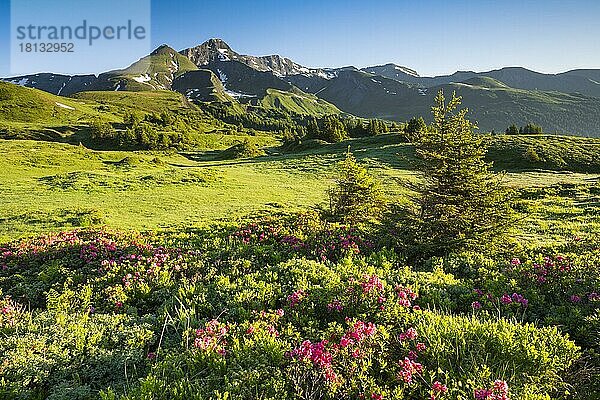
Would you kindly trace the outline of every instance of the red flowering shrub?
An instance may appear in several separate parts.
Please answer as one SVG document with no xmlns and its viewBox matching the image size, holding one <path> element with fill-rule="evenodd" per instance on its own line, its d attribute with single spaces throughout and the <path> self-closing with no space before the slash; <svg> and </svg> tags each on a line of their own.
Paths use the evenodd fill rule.
<svg viewBox="0 0 600 400">
<path fill-rule="evenodd" d="M 224 356 L 227 354 L 227 342 L 226 337 L 230 329 L 230 326 L 220 323 L 215 319 L 205 324 L 204 328 L 200 328 L 196 329 L 193 345 L 196 349 L 205 353 L 215 353 Z"/>
<path fill-rule="evenodd" d="M 474 392 L 474 396 L 475 400 L 509 400 L 509 391 L 508 384 L 504 381 L 500 380 L 496 380 L 491 387 L 483 389 L 476 389 Z"/>
<path fill-rule="evenodd" d="M 240 241 L 245 245 L 254 245 L 258 244 L 271 246 L 271 250 L 282 254 L 303 256 L 323 261 L 327 260 L 335 261 L 348 254 L 359 254 L 371 251 L 374 247 L 373 243 L 368 240 L 355 228 L 320 220 L 317 214 L 302 214 L 284 219 L 266 219 L 258 223 L 251 223 L 232 233 L 231 237 Z"/>
</svg>

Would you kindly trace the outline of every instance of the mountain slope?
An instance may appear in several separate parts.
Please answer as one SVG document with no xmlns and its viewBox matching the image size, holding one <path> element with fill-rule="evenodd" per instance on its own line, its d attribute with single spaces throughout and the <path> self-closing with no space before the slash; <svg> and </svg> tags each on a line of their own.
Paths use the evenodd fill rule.
<svg viewBox="0 0 600 400">
<path fill-rule="evenodd" d="M 276 55 L 258 56 L 242 55 L 232 50 L 230 46 L 222 40 L 213 38 L 197 46 L 182 50 L 180 53 L 190 59 L 193 63 L 199 67 L 203 67 L 217 61 L 238 61 L 258 71 L 265 72 L 270 72 L 279 77 L 298 74 L 304 74 L 328 77 L 328 73 L 322 69 L 305 67 L 287 58 Z"/>
<path fill-rule="evenodd" d="M 36 125 L 42 123 L 46 125 L 59 125 L 67 123 L 77 123 L 83 119 L 99 117 L 101 116 L 91 105 L 71 99 L 54 95 L 37 89 L 29 88 L 5 82 L 0 82 L 0 125 L 9 126 L 9 125 L 30 124 Z"/>
<path fill-rule="evenodd" d="M 192 100 L 207 102 L 214 101 L 230 102 L 234 99 L 225 93 L 226 91 L 222 83 L 211 70 L 201 69 L 200 70 L 190 71 L 178 76 L 171 84 L 172 89 L 186 95 L 186 97 Z"/>
<path fill-rule="evenodd" d="M 83 91 L 151 91 L 172 90 L 182 93 L 190 100 L 197 102 L 220 102 L 234 104 L 238 110 L 243 110 L 244 104 L 271 109 L 285 110 L 296 113 L 317 115 L 345 112 L 361 117 L 404 121 L 414 116 L 429 116 L 433 97 L 438 89 L 444 89 L 449 96 L 453 90 L 464 97 L 464 105 L 471 109 L 482 130 L 504 130 L 508 125 L 532 122 L 542 125 L 549 132 L 589 135 L 600 135 L 600 70 L 574 70 L 559 74 L 544 74 L 517 67 L 503 68 L 485 72 L 459 71 L 451 75 L 432 77 L 422 77 L 412 69 L 394 64 L 380 65 L 359 70 L 353 67 L 330 69 L 307 68 L 287 58 L 276 55 L 266 56 L 240 55 L 221 39 L 211 39 L 199 45 L 179 52 L 165 45 L 125 69 L 106 72 L 97 76 L 69 76 L 53 74 L 40 74 L 8 79 L 13 83 L 39 88 L 54 94 L 69 95 Z"/>
<path fill-rule="evenodd" d="M 364 68 L 365 71 L 403 82 L 414 84 L 426 88 L 463 81 L 476 77 L 489 77 L 502 82 L 511 87 L 518 89 L 549 91 L 557 91 L 567 93 L 579 93 L 594 97 L 600 97 L 600 70 L 575 70 L 557 74 L 543 74 L 520 67 L 507 67 L 495 70 L 478 73 L 470 71 L 459 71 L 451 75 L 431 77 L 421 77 L 414 71 L 391 64 L 386 65 Z"/>
<path fill-rule="evenodd" d="M 304 93 L 300 91 L 295 92 L 282 91 L 275 89 L 267 89 L 267 94 L 261 99 L 255 102 L 259 105 L 265 108 L 276 109 L 292 112 L 296 114 L 305 115 L 323 116 L 324 115 L 339 114 L 340 110 L 332 104 L 321 99 L 314 95 Z"/>
<path fill-rule="evenodd" d="M 168 46 L 162 45 L 147 56 L 134 63 L 125 69 L 112 71 L 99 75 L 98 80 L 100 86 L 108 80 L 116 90 L 140 91 L 149 90 L 170 89 L 174 79 L 184 73 L 197 70 L 197 66 L 188 59 L 177 52 Z"/>
<path fill-rule="evenodd" d="M 67 96 L 78 92 L 89 91 L 123 90 L 136 91 L 169 89 L 174 78 L 186 72 L 199 69 L 191 61 L 166 45 L 162 45 L 147 56 L 141 59 L 124 69 L 105 72 L 97 76 L 93 75 L 77 75 L 71 76 L 47 73 L 7 78 L 3 80 L 27 87 L 39 89 L 53 94 Z"/>
<path fill-rule="evenodd" d="M 410 100 L 420 95 L 419 89 L 401 82 L 349 68 L 337 70 L 333 79 L 313 78 L 300 75 L 291 76 L 286 79 L 302 89 L 314 94 L 323 99 L 335 105 L 343 111 L 362 117 L 398 120 L 397 112 Z"/>
<path fill-rule="evenodd" d="M 414 98 L 396 112 L 399 119 L 406 119 L 416 115 L 430 116 L 430 109 L 434 97 L 438 90 L 443 90 L 448 97 L 454 92 L 463 98 L 462 106 L 469 108 L 469 118 L 477 122 L 481 131 L 503 130 L 509 125 L 513 123 L 521 125 L 531 122 L 541 125 L 547 133 L 553 133 L 576 134 L 594 136 L 600 136 L 600 99 L 577 94 L 570 94 L 555 92 L 532 91 L 512 88 L 490 78 L 481 78 L 477 77 L 461 83 L 455 83 L 438 86 L 428 89 L 426 95 Z"/>
<path fill-rule="evenodd" d="M 98 78 L 94 75 L 76 75 L 72 76 L 49 73 L 42 73 L 38 74 L 14 77 L 4 79 L 4 81 L 26 87 L 39 89 L 52 94 L 67 96 L 83 90 L 91 90 L 95 85 Z"/>
<path fill-rule="evenodd" d="M 263 98 L 267 93 L 267 89 L 276 89 L 284 91 L 288 91 L 293 90 L 293 86 L 268 71 L 259 71 L 241 62 L 233 60 L 217 60 L 210 63 L 203 67 L 208 69 L 217 75 L 226 89 L 230 91 L 229 94 L 237 98 L 252 97 L 256 97 Z"/>
</svg>

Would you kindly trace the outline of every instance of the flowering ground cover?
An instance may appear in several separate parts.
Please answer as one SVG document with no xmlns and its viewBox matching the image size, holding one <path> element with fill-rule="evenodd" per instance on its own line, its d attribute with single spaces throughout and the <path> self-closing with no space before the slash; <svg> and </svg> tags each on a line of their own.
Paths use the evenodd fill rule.
<svg viewBox="0 0 600 400">
<path fill-rule="evenodd" d="M 432 261 L 428 266 L 410 266 L 368 231 L 321 220 L 317 214 L 306 213 L 283 217 L 269 217 L 242 224 L 157 234 L 94 229 L 68 231 L 10 242 L 0 246 L 0 287 L 2 291 L 0 321 L 0 394 L 1 398 L 101 399 L 290 399 L 514 399 L 593 398 L 598 379 L 599 277 L 600 253 L 596 237 L 574 240 L 571 253 L 546 253 L 524 248 L 490 257 L 466 253 Z"/>
</svg>

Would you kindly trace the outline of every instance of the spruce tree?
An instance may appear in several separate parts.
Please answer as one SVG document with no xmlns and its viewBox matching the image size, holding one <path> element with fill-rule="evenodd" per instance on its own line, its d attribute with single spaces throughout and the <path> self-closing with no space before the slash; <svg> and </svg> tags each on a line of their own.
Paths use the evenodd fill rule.
<svg viewBox="0 0 600 400">
<path fill-rule="evenodd" d="M 486 162 L 484 158 L 487 150 L 482 137 L 474 132 L 477 127 L 466 118 L 467 109 L 458 110 L 461 98 L 454 95 L 447 105 L 442 91 L 435 97 L 435 104 L 432 108 L 434 120 L 431 128 L 418 136 L 415 144 L 423 182 L 412 187 L 415 194 L 404 225 L 411 247 L 422 257 L 447 254 L 451 252 L 486 245 L 506 231 L 512 218 L 510 191 L 502 185 L 501 176 L 490 172 L 491 164 Z"/>
<path fill-rule="evenodd" d="M 415 140 L 421 133 L 427 129 L 427 125 L 422 117 L 412 117 L 408 122 L 405 127 L 404 131 L 407 137 L 411 142 Z"/>
<path fill-rule="evenodd" d="M 379 181 L 369 174 L 368 170 L 357 161 L 350 151 L 349 146 L 345 159 L 339 163 L 334 187 L 329 190 L 330 214 L 334 219 L 345 223 L 352 224 L 360 222 L 364 222 L 375 219 L 382 213 L 385 202 L 384 196 Z"/>
</svg>

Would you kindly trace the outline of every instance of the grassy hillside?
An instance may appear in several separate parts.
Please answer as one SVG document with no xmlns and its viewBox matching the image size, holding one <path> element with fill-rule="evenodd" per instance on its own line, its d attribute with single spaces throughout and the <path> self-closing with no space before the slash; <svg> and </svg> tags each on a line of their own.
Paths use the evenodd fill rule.
<svg viewBox="0 0 600 400">
<path fill-rule="evenodd" d="M 273 89 L 267 89 L 266 96 L 259 100 L 258 103 L 265 108 L 271 108 L 278 109 L 302 115 L 310 115 L 319 116 L 333 114 L 339 114 L 340 110 L 335 106 L 313 95 L 301 92 L 297 93 L 293 91 L 290 92 Z"/>
<path fill-rule="evenodd" d="M 185 99 L 181 94 L 170 91 L 161 90 L 162 91 L 131 92 L 100 91 L 84 92 L 78 93 L 71 96 L 73 98 L 87 101 L 95 103 L 95 107 L 103 112 L 118 115 L 122 115 L 126 112 L 159 112 L 165 110 L 190 109 L 195 107 Z"/>
<path fill-rule="evenodd" d="M 295 210 L 326 201 L 326 190 L 330 185 L 334 165 L 341 159 L 349 144 L 358 159 L 370 166 L 372 172 L 383 180 L 388 195 L 394 197 L 403 193 L 397 182 L 407 179 L 414 180 L 412 146 L 405 143 L 400 135 L 390 134 L 369 138 L 357 139 L 335 144 L 309 143 L 284 153 L 273 147 L 268 156 L 251 159 L 215 161 L 214 153 L 198 152 L 182 155 L 158 152 L 98 152 L 75 146 L 31 141 L 0 141 L 0 150 L 4 156 L 0 163 L 0 237 L 14 237 L 33 232 L 61 229 L 99 223 L 118 228 L 152 229 L 199 225 L 221 219 L 234 219 L 262 211 Z M 507 183 L 516 187 L 541 187 L 564 183 L 584 183 L 599 176 L 567 171 L 558 174 L 552 171 L 552 165 L 532 165 L 510 158 L 521 154 L 522 141 L 538 142 L 539 147 L 553 147 L 560 142 L 597 156 L 598 141 L 589 142 L 575 138 L 518 138 L 500 138 L 489 154 L 497 166 L 508 169 Z M 237 136 L 205 135 L 206 140 L 215 140 L 222 149 L 236 143 Z M 498 159 L 500 149 L 508 155 L 504 162 Z M 584 171 L 582 164 L 573 164 L 573 169 Z M 253 140 L 269 139 L 257 137 Z"/>
<path fill-rule="evenodd" d="M 237 126 L 227 124 L 204 112 L 180 93 L 164 90 L 136 92 L 96 91 L 78 93 L 69 98 L 54 95 L 38 90 L 0 82 L 0 138 L 43 140 L 76 144 L 82 143 L 86 146 L 98 149 L 118 149 L 118 143 L 111 143 L 105 140 L 93 140 L 90 128 L 91 124 L 100 121 L 111 124 L 118 132 L 127 129 L 123 122 L 126 114 L 136 115 L 138 119 L 143 120 L 166 112 L 170 119 L 168 124 L 164 124 L 148 121 L 154 132 L 186 137 L 186 146 L 197 150 L 226 148 L 245 139 L 264 145 L 277 143 L 273 136 L 255 132 L 250 138 L 247 131 L 240 131 Z"/>
<path fill-rule="evenodd" d="M 438 89 L 443 89 L 448 95 L 454 91 L 463 98 L 463 106 L 469 108 L 471 119 L 477 121 L 480 129 L 484 131 L 502 131 L 507 126 L 513 123 L 523 125 L 530 122 L 540 125 L 549 133 L 575 134 L 585 136 L 600 136 L 600 99 L 587 97 L 582 95 L 527 90 L 498 86 L 481 85 L 481 82 L 466 82 L 447 85 L 430 89 L 428 96 L 424 96 L 420 110 L 420 114 L 424 113 Z"/>
<path fill-rule="evenodd" d="M 516 136 L 502 135 L 491 138 L 491 146 L 488 152 L 488 159 L 494 162 L 497 169 L 518 170 L 531 170 L 535 169 L 546 170 L 600 173 L 600 139 L 570 137 L 566 136 L 534 135 L 520 135 Z"/>
<path fill-rule="evenodd" d="M 184 73 L 190 71 L 194 71 L 198 69 L 189 59 L 183 56 L 170 47 L 163 45 L 155 50 L 149 55 L 141 59 L 125 69 L 108 72 L 99 76 L 99 82 L 108 81 L 118 90 L 139 91 L 149 90 L 170 89 L 174 79 Z"/>
<path fill-rule="evenodd" d="M 83 118 L 98 117 L 98 112 L 90 105 L 83 102 L 50 94 L 36 89 L 32 89 L 0 81 L 0 122 L 6 125 L 11 124 L 28 123 L 37 124 L 41 123 L 54 124 L 61 124 L 76 123 Z"/>
</svg>

